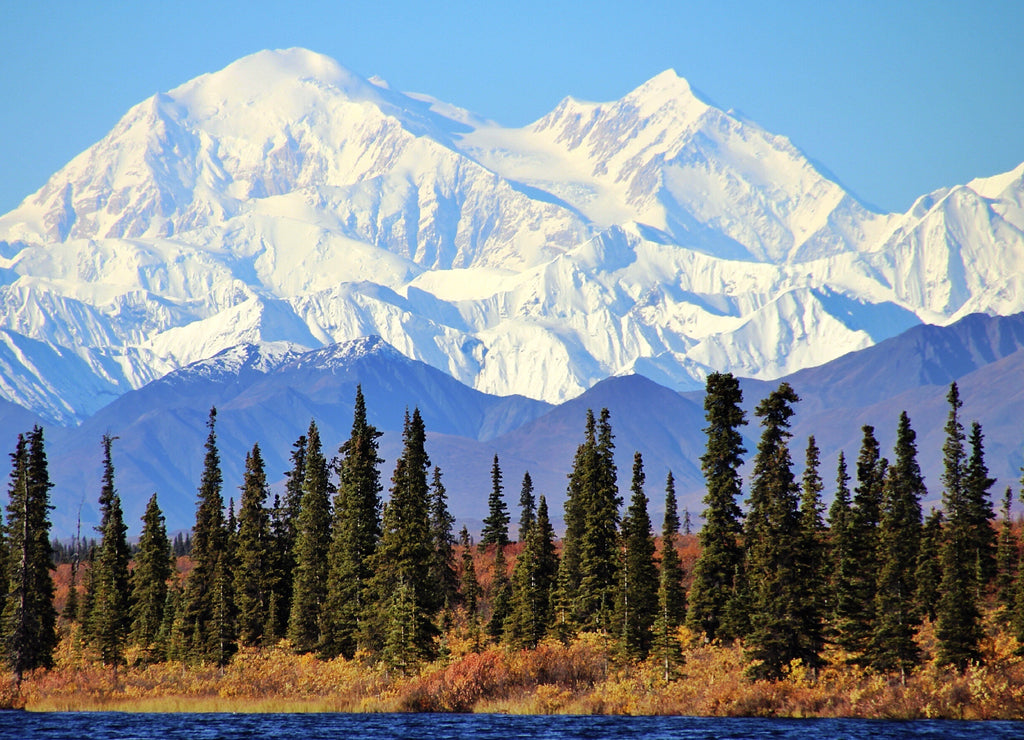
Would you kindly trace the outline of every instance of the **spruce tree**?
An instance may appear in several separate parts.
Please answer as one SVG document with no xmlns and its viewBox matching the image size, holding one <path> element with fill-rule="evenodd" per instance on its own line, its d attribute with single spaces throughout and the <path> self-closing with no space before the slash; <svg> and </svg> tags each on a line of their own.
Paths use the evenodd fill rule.
<svg viewBox="0 0 1024 740">
<path fill-rule="evenodd" d="M 483 521 L 483 527 L 479 544 L 481 551 L 492 544 L 501 547 L 509 545 L 508 527 L 510 519 L 507 508 L 503 498 L 502 475 L 497 454 L 494 454 L 491 472 L 492 489 L 488 499 L 488 514 Z"/>
<path fill-rule="evenodd" d="M 464 525 L 459 535 L 459 541 L 462 552 L 461 559 L 460 594 L 469 630 L 474 642 L 475 649 L 479 650 L 479 601 L 482 592 L 476 575 L 472 552 L 473 546 L 467 529 Z"/>
<path fill-rule="evenodd" d="M 78 607 L 77 622 L 84 627 L 89 624 L 93 608 L 93 603 L 94 591 L 92 585 L 93 566 L 95 562 L 96 548 L 94 543 L 90 545 L 86 555 L 85 566 L 82 570 L 81 582 L 82 594 L 78 601 Z M 87 638 L 87 634 L 82 636 Z"/>
<path fill-rule="evenodd" d="M 814 436 L 810 436 L 805 454 L 805 466 L 802 478 L 799 517 L 799 544 L 797 548 L 799 578 L 796 598 L 796 609 L 801 657 L 807 665 L 817 669 L 822 663 L 820 656 L 825 644 L 825 622 L 827 606 L 827 590 L 826 586 L 827 560 L 826 532 L 823 518 L 824 508 L 821 497 L 824 486 L 819 473 L 820 455 Z"/>
<path fill-rule="evenodd" d="M 387 665 L 403 674 L 407 674 L 424 660 L 423 646 L 420 640 L 420 632 L 417 628 L 422 616 L 417 607 L 413 587 L 403 578 L 399 578 L 394 593 L 388 601 L 382 657 Z"/>
<path fill-rule="evenodd" d="M 922 524 L 920 502 L 926 493 L 923 478 L 916 457 L 916 435 L 904 410 L 899 417 L 894 464 L 888 469 L 879 526 L 879 556 L 880 566 L 875 598 L 875 622 L 869 650 L 870 663 L 878 671 L 899 671 L 902 677 L 919 663 L 920 653 L 914 638 L 919 624 L 919 610 L 917 606 L 915 572 L 919 554 Z"/>
<path fill-rule="evenodd" d="M 915 569 L 915 581 L 916 585 L 915 600 L 919 608 L 920 616 L 934 622 L 937 617 L 937 605 L 939 597 L 942 575 L 941 555 L 945 517 L 941 510 L 932 509 L 923 524 L 919 552 Z"/>
<path fill-rule="evenodd" d="M 125 645 L 130 629 L 129 601 L 130 593 L 128 568 L 130 556 L 126 538 L 127 528 L 124 522 L 120 499 L 114 485 L 114 470 L 111 457 L 112 437 L 105 434 L 102 439 L 103 453 L 103 471 L 99 504 L 101 521 L 97 531 L 100 535 L 100 545 L 94 565 L 92 580 L 94 595 L 93 608 L 87 628 L 89 640 L 96 649 L 103 663 L 116 666 L 123 662 Z"/>
<path fill-rule="evenodd" d="M 186 582 L 183 627 L 189 646 L 189 653 L 193 659 L 223 665 L 227 662 L 234 650 L 232 635 L 232 612 L 226 606 L 233 601 L 226 590 L 229 571 L 229 546 L 222 494 L 222 477 L 215 433 L 216 409 L 211 408 L 207 424 L 208 431 L 203 468 L 198 494 L 196 521 L 193 531 L 191 556 L 193 568 Z"/>
<path fill-rule="evenodd" d="M 40 667 L 53 667 L 53 653 L 57 643 L 56 626 L 56 611 L 53 604 L 54 587 L 51 575 L 53 553 L 49 537 L 49 491 L 52 486 L 49 478 L 42 427 L 36 426 L 27 436 L 19 434 L 12 460 L 7 511 L 7 530 L 9 558 L 6 597 L 0 617 L 0 641 L 7 666 L 20 682 L 24 673 Z"/>
<path fill-rule="evenodd" d="M 1020 564 L 1019 543 L 1013 528 L 1011 515 L 1012 489 L 1008 486 L 1005 491 L 1002 503 L 997 549 L 997 561 L 995 582 L 997 611 L 996 618 L 1004 626 L 1009 626 L 1014 607 L 1015 593 L 1015 577 Z"/>
<path fill-rule="evenodd" d="M 852 544 L 850 540 L 850 526 L 852 514 L 849 484 L 850 479 L 843 451 L 838 456 L 836 490 L 828 515 L 828 550 L 829 576 L 827 580 L 827 612 L 828 628 L 833 642 L 838 637 L 844 616 L 851 609 L 846 602 L 853 598 L 850 586 L 853 569 L 856 565 L 852 558 Z"/>
<path fill-rule="evenodd" d="M 160 656 L 169 661 L 183 661 L 187 659 L 187 648 L 184 630 L 183 602 L 184 596 L 180 580 L 176 579 L 168 586 L 167 599 L 163 608 L 163 619 L 161 623 L 156 642 L 156 656 L 159 661 Z"/>
<path fill-rule="evenodd" d="M 2 613 L 6 602 L 6 598 L 9 579 L 9 574 L 8 565 L 10 561 L 10 556 L 8 546 L 8 539 L 5 532 L 2 508 L 0 510 L 0 613 Z M 75 557 L 72 568 L 72 580 L 69 592 L 69 600 L 71 600 L 76 592 L 75 579 L 75 566 L 77 563 L 77 546 L 75 549 Z M 73 621 L 77 617 L 76 613 L 70 610 L 65 610 L 70 614 L 69 621 Z"/>
<path fill-rule="evenodd" d="M 681 646 L 677 636 L 678 628 L 684 623 L 686 615 L 686 601 L 682 581 L 682 569 L 675 542 L 680 528 L 673 473 L 669 471 L 666 482 L 665 512 L 662 531 L 661 562 L 657 606 L 657 616 L 655 620 L 652 652 L 662 666 L 664 680 L 668 681 L 673 677 L 676 669 L 682 662 Z"/>
<path fill-rule="evenodd" d="M 295 564 L 293 579 L 291 610 L 287 635 L 297 653 L 309 653 L 322 647 L 324 608 L 328 591 L 328 560 L 331 538 L 330 484 L 328 466 L 324 455 L 317 425 L 312 420 L 307 435 L 302 497 L 297 522 L 297 532 L 294 552 Z"/>
<path fill-rule="evenodd" d="M 617 621 L 620 626 L 620 638 L 622 651 L 626 658 L 633 661 L 644 660 L 650 651 L 653 638 L 652 628 L 657 611 L 658 587 L 658 574 L 654 561 L 655 545 L 648 509 L 648 500 L 644 492 L 645 478 L 641 453 L 637 451 L 634 455 L 632 475 L 630 505 L 622 521 L 621 536 L 624 551 L 619 576 L 619 592 Z"/>
<path fill-rule="evenodd" d="M 504 546 L 496 545 L 491 588 L 491 615 L 487 625 L 487 631 L 490 637 L 496 642 L 502 641 L 506 626 L 512 612 L 512 585 L 507 572 L 507 563 Z"/>
<path fill-rule="evenodd" d="M 523 477 L 519 502 L 520 506 L 519 542 L 524 542 L 527 540 L 530 530 L 534 523 L 536 516 L 536 504 L 532 479 L 528 470 Z"/>
<path fill-rule="evenodd" d="M 558 584 L 555 601 L 556 623 L 555 631 L 563 641 L 571 636 L 578 628 L 581 609 L 579 603 L 579 584 L 582 576 L 581 567 L 582 542 L 585 525 L 585 513 L 590 504 L 591 487 L 587 483 L 587 477 L 596 466 L 596 421 L 591 409 L 586 412 L 584 440 L 577 448 L 569 477 L 567 497 L 564 507 L 565 532 L 558 576 Z"/>
<path fill-rule="evenodd" d="M 799 547 L 801 543 L 797 490 L 788 449 L 789 419 L 793 414 L 792 405 L 800 399 L 788 384 L 784 382 L 756 407 L 755 415 L 761 419 L 762 433 L 755 456 L 745 533 L 746 545 L 746 570 L 751 596 L 751 630 L 748 636 L 746 653 L 751 664 L 748 670 L 754 677 L 773 679 L 781 677 L 785 667 L 797 657 L 809 665 L 818 662 L 818 655 L 801 642 L 798 609 L 802 593 Z"/>
<path fill-rule="evenodd" d="M 154 493 L 150 498 L 142 520 L 143 526 L 134 568 L 131 574 L 131 642 L 141 648 L 145 662 L 156 661 L 160 656 L 158 640 L 165 617 L 168 595 L 168 582 L 172 574 L 171 549 L 163 516 Z"/>
<path fill-rule="evenodd" d="M 700 459 L 706 485 L 704 523 L 698 535 L 701 551 L 695 565 L 686 621 L 691 630 L 709 640 L 730 640 L 741 636 L 745 631 L 745 616 L 739 608 L 738 589 L 741 585 L 743 552 L 741 544 L 742 514 L 737 502 L 741 489 L 740 468 L 745 451 L 739 428 L 746 424 L 741 406 L 742 396 L 738 381 L 732 374 L 712 373 L 707 377 L 704 407 L 708 425 L 704 430 L 707 436 L 706 451 Z"/>
<path fill-rule="evenodd" d="M 452 528 L 456 520 L 447 507 L 447 495 L 440 468 L 436 465 L 433 470 L 430 492 L 430 524 L 432 547 L 429 582 L 436 584 L 440 588 L 439 601 L 447 613 L 456 603 L 458 591 L 458 577 L 455 564 L 455 540 Z"/>
<path fill-rule="evenodd" d="M 275 639 L 286 638 L 290 616 L 293 574 L 295 566 L 295 544 L 297 533 L 298 514 L 301 507 L 302 487 L 305 470 L 305 455 L 307 439 L 303 433 L 293 444 L 290 459 L 293 467 L 285 473 L 286 479 L 284 498 L 275 495 L 271 513 L 272 553 L 273 560 L 270 577 L 271 592 L 268 622 L 268 633 Z"/>
<path fill-rule="evenodd" d="M 963 427 L 959 420 L 959 411 L 962 406 L 957 385 L 954 381 L 947 396 L 950 410 L 945 428 L 946 438 L 943 448 L 943 501 L 948 517 L 948 523 L 941 551 L 942 576 L 937 613 L 936 636 L 938 643 L 936 659 L 939 665 L 951 665 L 962 672 L 971 663 L 980 660 L 980 643 L 982 636 L 981 617 L 978 605 L 976 533 L 973 528 L 971 505 L 966 488 L 968 478 Z"/>
<path fill-rule="evenodd" d="M 234 590 L 238 615 L 238 637 L 240 645 L 250 647 L 261 645 L 271 631 L 269 623 L 273 570 L 272 542 L 270 526 L 270 513 L 266 507 L 268 492 L 264 463 L 258 443 L 254 445 L 246 458 L 238 522 L 237 544 L 235 552 Z"/>
<path fill-rule="evenodd" d="M 862 427 L 863 439 L 856 465 L 857 481 L 845 534 L 845 559 L 840 576 L 845 598 L 837 598 L 836 607 L 835 638 L 837 643 L 851 654 L 850 660 L 860 663 L 866 662 L 875 625 L 875 596 L 879 571 L 879 528 L 887 462 L 880 456 L 880 448 L 871 425 L 866 425 Z"/>
<path fill-rule="evenodd" d="M 978 588 L 983 592 L 986 586 L 992 582 L 996 573 L 996 532 L 992 525 L 994 517 L 990 491 L 996 480 L 989 477 L 984 455 L 984 436 L 979 422 L 973 421 L 968 439 L 970 453 L 964 473 L 964 492 L 968 526 L 970 534 L 971 548 L 974 554 L 978 579 Z"/>
<path fill-rule="evenodd" d="M 511 612 L 505 624 L 504 635 L 507 641 L 515 647 L 533 648 L 543 639 L 554 618 L 554 594 L 557 579 L 558 563 L 554 540 L 554 532 L 550 522 L 546 497 L 541 496 L 535 513 L 535 517 L 527 532 L 524 547 L 515 564 L 512 579 L 512 599 Z"/>
<path fill-rule="evenodd" d="M 381 485 L 379 467 L 382 461 L 378 453 L 381 432 L 368 422 L 364 396 L 361 387 L 357 384 L 351 432 L 348 439 L 340 446 L 338 464 L 339 484 L 335 500 L 333 520 L 333 534 L 329 553 L 330 575 L 327 598 L 328 632 L 323 651 L 328 658 L 340 654 L 350 659 L 359 646 L 362 620 L 368 605 L 367 587 L 373 573 L 371 561 L 381 536 Z"/>
<path fill-rule="evenodd" d="M 374 573 L 370 585 L 373 601 L 365 625 L 367 645 L 382 645 L 400 632 L 410 649 L 401 655 L 405 665 L 432 660 L 436 655 L 436 639 L 439 632 L 432 619 L 441 605 L 438 584 L 430 581 L 430 561 L 433 548 L 429 517 L 429 491 L 427 476 L 430 462 L 425 449 L 426 432 L 419 410 L 415 408 L 411 417 L 407 412 L 403 428 L 403 450 L 396 463 L 392 479 L 391 496 L 383 511 L 381 542 L 373 557 Z M 401 609 L 392 608 L 395 594 L 404 593 Z M 399 664 L 391 662 L 397 653 L 385 654 L 385 659 L 394 666 Z"/>
<path fill-rule="evenodd" d="M 618 494 L 616 467 L 614 461 L 614 445 L 609 412 L 606 408 L 601 410 L 597 425 L 596 445 L 590 459 L 592 468 L 583 472 L 584 485 L 589 489 L 583 498 L 588 504 L 583 513 L 583 529 L 580 540 L 580 582 L 576 600 L 579 607 L 577 618 L 579 625 L 586 630 L 606 632 L 610 628 L 616 601 L 617 568 L 619 556 L 617 549 L 617 537 L 619 525 L 619 507 L 622 502 Z"/>
</svg>

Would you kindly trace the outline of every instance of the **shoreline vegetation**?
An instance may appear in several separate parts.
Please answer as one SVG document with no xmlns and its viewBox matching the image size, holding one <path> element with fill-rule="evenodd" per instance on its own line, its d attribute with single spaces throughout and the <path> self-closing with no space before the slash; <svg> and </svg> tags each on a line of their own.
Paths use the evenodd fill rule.
<svg viewBox="0 0 1024 740">
<path fill-rule="evenodd" d="M 224 666 L 169 662 L 113 668 L 77 656 L 72 635 L 65 636 L 58 651 L 56 667 L 27 673 L 19 686 L 11 676 L 0 684 L 0 707 L 33 711 L 64 711 L 281 713 L 324 712 L 366 713 L 429 712 L 536 714 L 688 715 L 732 717 L 1001 720 L 1024 720 L 1024 660 L 1017 653 L 1016 639 L 999 632 L 983 644 L 984 663 L 973 665 L 962 672 L 929 662 L 902 681 L 897 675 L 877 673 L 845 662 L 848 656 L 837 650 L 827 654 L 827 664 L 815 672 L 795 661 L 780 680 L 750 680 L 742 645 L 701 644 L 682 628 L 683 660 L 677 676 L 665 682 L 662 666 L 653 660 L 627 665 L 617 664 L 608 636 L 585 632 L 567 645 L 552 640 L 523 651 L 494 645 L 473 653 L 472 639 L 461 629 L 449 635 L 450 654 L 407 675 L 357 658 L 322 660 L 310 654 L 296 654 L 287 642 L 268 648 L 243 648 Z M 923 644 L 935 640 L 930 623 L 919 634 Z"/>
<path fill-rule="evenodd" d="M 528 470 L 522 477 L 518 538 L 513 542 L 500 462 L 494 455 L 487 515 L 477 543 L 464 527 L 456 538 L 441 471 L 428 460 L 425 425 L 418 409 L 404 415 L 403 446 L 384 502 L 377 429 L 368 422 L 361 387 L 357 387 L 352 434 L 329 460 L 314 420 L 293 446 L 284 494 L 271 497 L 259 444 L 247 456 L 239 505 L 225 500 L 215 431 L 216 409 L 211 409 L 194 528 L 186 538 L 169 539 L 155 493 L 149 501 L 138 546 L 130 549 L 115 480 L 111 436 L 104 435 L 100 541 L 49 542 L 47 463 L 41 427 L 19 437 L 12 459 L 6 520 L 0 530 L 0 656 L 10 672 L 0 674 L 0 707 L 38 711 L 103 710 L 154 712 L 446 712 L 924 719 L 1024 719 L 1024 564 L 1020 520 L 1011 517 L 1012 490 L 1007 487 L 995 516 L 980 424 L 963 425 L 958 387 L 951 383 L 943 453 L 942 510 L 923 515 L 924 488 L 911 421 L 901 412 L 890 463 L 868 424 L 856 459 L 838 455 L 833 501 L 826 511 L 819 448 L 809 436 L 799 478 L 790 451 L 789 421 L 800 398 L 785 381 L 753 410 L 761 428 L 743 510 L 744 414 L 739 383 L 731 374 L 710 374 L 705 399 L 707 447 L 700 461 L 706 485 L 701 529 L 694 535 L 688 510 L 680 518 L 672 471 L 665 478 L 663 524 L 655 537 L 643 458 L 635 451 L 627 497 L 621 487 L 609 411 L 588 412 L 567 485 L 564 536 L 556 539 L 545 495 L 536 495 Z"/>
</svg>

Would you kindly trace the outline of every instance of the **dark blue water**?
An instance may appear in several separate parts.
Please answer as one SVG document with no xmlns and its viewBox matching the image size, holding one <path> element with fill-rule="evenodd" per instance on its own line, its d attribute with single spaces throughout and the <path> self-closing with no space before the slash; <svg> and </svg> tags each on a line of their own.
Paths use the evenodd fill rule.
<svg viewBox="0 0 1024 740">
<path fill-rule="evenodd" d="M 444 740 L 465 738 L 475 740 L 555 739 L 602 740 L 741 740 L 757 738 L 838 739 L 852 740 L 865 739 L 926 738 L 959 740 L 1024 739 L 1024 722 L 879 721 L 875 720 L 793 720 L 668 717 L 609 717 L 400 714 L 165 714 L 0 712 L 0 738 L 13 740 L 42 738 L 82 740 L 116 738 L 120 740 L 223 740 L 259 738 L 280 738 L 288 740 L 338 739 L 343 740 Z"/>
</svg>

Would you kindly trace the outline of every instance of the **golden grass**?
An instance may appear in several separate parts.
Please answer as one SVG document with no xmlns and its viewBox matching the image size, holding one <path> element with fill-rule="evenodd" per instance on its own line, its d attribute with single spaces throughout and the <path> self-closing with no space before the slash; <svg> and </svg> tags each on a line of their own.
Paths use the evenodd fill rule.
<svg viewBox="0 0 1024 740">
<path fill-rule="evenodd" d="M 286 643 L 272 648 L 242 651 L 224 668 L 169 663 L 113 669 L 84 660 L 68 643 L 61 646 L 56 670 L 32 672 L 18 688 L 11 676 L 0 676 L 0 705 L 37 711 L 106 710 L 145 712 L 378 712 L 411 711 L 722 716 L 1013 719 L 1024 719 L 1024 661 L 1016 654 L 1017 642 L 1000 632 L 984 643 L 985 663 L 958 674 L 928 663 L 905 678 L 877 674 L 847 664 L 846 654 L 828 653 L 828 665 L 816 674 L 799 664 L 792 665 L 783 681 L 755 683 L 745 678 L 742 646 L 700 645 L 683 632 L 687 645 L 678 680 L 664 682 L 661 667 L 653 662 L 627 666 L 616 665 L 605 636 L 585 634 L 569 645 L 549 641 L 530 651 L 490 647 L 474 653 L 459 635 L 449 635 L 450 656 L 408 677 L 360 660 L 323 660 L 293 654 Z M 926 648 L 933 637 L 927 624 L 920 638 Z"/>
</svg>

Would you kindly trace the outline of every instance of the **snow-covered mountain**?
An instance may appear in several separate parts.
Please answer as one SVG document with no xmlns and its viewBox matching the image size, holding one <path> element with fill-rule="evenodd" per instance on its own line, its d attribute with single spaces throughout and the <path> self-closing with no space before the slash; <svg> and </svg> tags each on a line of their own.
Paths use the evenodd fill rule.
<svg viewBox="0 0 1024 740">
<path fill-rule="evenodd" d="M 664 71 L 618 101 L 596 104 L 566 99 L 540 121 L 512 130 L 423 95 L 400 93 L 304 49 L 258 53 L 134 106 L 106 137 L 74 159 L 0 222 L 0 396 L 59 424 L 77 424 L 121 394 L 238 344 L 281 343 L 307 349 L 372 335 L 484 392 L 562 402 L 611 375 L 639 372 L 674 389 L 696 388 L 710 367 L 770 379 L 869 346 L 923 320 L 944 325 L 974 311 L 1004 314 L 1024 310 L 1024 168 L 921 197 L 907 214 L 874 214 L 817 169 L 788 140 L 702 101 L 674 71 Z"/>
</svg>

